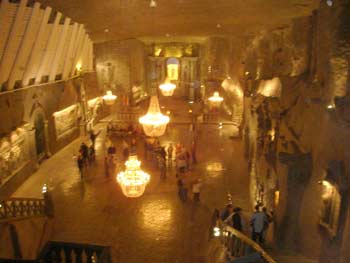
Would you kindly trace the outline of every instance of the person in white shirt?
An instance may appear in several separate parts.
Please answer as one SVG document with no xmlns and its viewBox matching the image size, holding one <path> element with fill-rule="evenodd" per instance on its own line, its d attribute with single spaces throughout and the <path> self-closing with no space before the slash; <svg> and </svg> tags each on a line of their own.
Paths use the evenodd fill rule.
<svg viewBox="0 0 350 263">
<path fill-rule="evenodd" d="M 265 243 L 264 242 L 263 237 L 263 232 L 265 228 L 265 225 L 268 224 L 268 219 L 265 213 L 261 211 L 260 210 L 260 205 L 256 205 L 255 207 L 255 211 L 251 218 L 250 224 L 252 228 L 252 240 L 261 244 Z"/>
<path fill-rule="evenodd" d="M 192 190 L 193 196 L 193 200 L 199 202 L 200 200 L 200 192 L 202 184 L 201 185 L 201 180 L 199 179 L 197 179 L 193 185 Z"/>
</svg>

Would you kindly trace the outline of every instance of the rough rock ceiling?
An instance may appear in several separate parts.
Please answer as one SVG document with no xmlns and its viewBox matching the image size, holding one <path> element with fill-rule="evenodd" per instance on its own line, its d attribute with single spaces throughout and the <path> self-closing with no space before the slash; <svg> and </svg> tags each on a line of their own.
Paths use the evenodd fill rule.
<svg viewBox="0 0 350 263">
<path fill-rule="evenodd" d="M 157 8 L 149 8 L 150 0 L 38 0 L 43 4 L 48 5 L 77 21 L 86 25 L 87 30 L 95 42 L 117 39 L 139 38 L 146 37 L 182 36 L 201 37 L 216 35 L 230 35 L 246 33 L 251 33 L 264 27 L 275 28 L 286 26 L 293 18 L 310 15 L 312 11 L 317 8 L 320 0 L 156 0 Z M 104 31 L 108 28 L 109 32 Z"/>
</svg>

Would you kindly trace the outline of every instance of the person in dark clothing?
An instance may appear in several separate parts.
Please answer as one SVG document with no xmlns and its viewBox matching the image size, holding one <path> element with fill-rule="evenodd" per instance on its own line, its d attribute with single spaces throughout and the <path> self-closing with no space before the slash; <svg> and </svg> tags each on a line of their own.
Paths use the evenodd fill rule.
<svg viewBox="0 0 350 263">
<path fill-rule="evenodd" d="M 83 178 L 83 177 L 84 161 L 82 156 L 80 153 L 79 156 L 77 158 L 77 164 L 81 178 Z"/>
<path fill-rule="evenodd" d="M 89 162 L 92 163 L 94 162 L 96 158 L 95 154 L 95 150 L 92 144 L 89 148 Z"/>
<path fill-rule="evenodd" d="M 182 180 L 180 179 L 177 180 L 178 190 L 178 194 L 181 201 L 184 202 L 187 200 L 187 189 L 184 184 Z"/>
<path fill-rule="evenodd" d="M 220 225 L 220 211 L 217 209 L 215 209 L 212 215 L 210 228 L 209 229 L 209 240 L 214 237 L 213 232 L 215 227 L 219 227 Z"/>
<path fill-rule="evenodd" d="M 93 147 L 95 147 L 95 142 L 98 135 L 100 134 L 101 130 L 99 132 L 95 133 L 94 130 L 91 130 L 90 133 L 90 139 L 92 143 Z"/>
<path fill-rule="evenodd" d="M 233 228 L 235 228 L 237 230 L 242 232 L 243 228 L 241 214 L 242 209 L 239 207 L 235 207 L 233 211 L 234 213 L 232 217 L 232 224 Z"/>
<path fill-rule="evenodd" d="M 222 213 L 221 216 L 221 220 L 224 221 L 232 214 L 233 208 L 232 204 L 227 204 L 225 209 Z"/>
<path fill-rule="evenodd" d="M 83 142 L 80 147 L 80 150 L 79 151 L 82 157 L 84 164 L 87 164 L 88 160 L 89 152 L 88 146 Z"/>
</svg>

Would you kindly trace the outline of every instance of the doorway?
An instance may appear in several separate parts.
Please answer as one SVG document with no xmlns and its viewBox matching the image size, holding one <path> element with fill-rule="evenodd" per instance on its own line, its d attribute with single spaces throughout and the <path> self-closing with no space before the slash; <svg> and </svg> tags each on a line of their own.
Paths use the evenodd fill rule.
<svg viewBox="0 0 350 263">
<path fill-rule="evenodd" d="M 34 120 L 35 136 L 36 147 L 36 151 L 38 158 L 38 160 L 40 160 L 45 157 L 46 153 L 45 131 L 45 120 L 43 114 L 40 114 L 40 113 L 36 115 Z"/>
</svg>

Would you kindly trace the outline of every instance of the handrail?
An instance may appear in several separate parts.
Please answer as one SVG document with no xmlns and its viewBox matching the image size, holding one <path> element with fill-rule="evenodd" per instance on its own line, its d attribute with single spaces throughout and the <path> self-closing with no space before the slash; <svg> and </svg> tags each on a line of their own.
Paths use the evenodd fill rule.
<svg viewBox="0 0 350 263">
<path fill-rule="evenodd" d="M 256 252 L 260 254 L 264 261 L 268 263 L 277 263 L 260 245 L 239 231 L 230 226 L 226 224 L 222 227 L 223 236 L 223 240 L 224 244 L 229 251 L 234 256 L 246 256 L 249 250 L 248 247 L 252 249 Z M 239 240 L 241 242 L 236 242 Z"/>
<path fill-rule="evenodd" d="M 47 215 L 47 207 L 46 203 L 44 199 L 28 198 L 10 198 L 8 199 L 0 200 L 0 223 L 6 222 L 13 221 L 21 220 L 33 217 L 39 217 Z"/>
<path fill-rule="evenodd" d="M 85 254 L 86 262 L 106 263 L 110 263 L 111 261 L 110 247 L 106 246 L 77 243 L 73 243 L 54 241 L 49 241 L 45 246 L 38 256 L 38 260 L 41 262 L 71 262 L 74 257 L 76 262 L 83 262 L 84 256 Z"/>
</svg>

